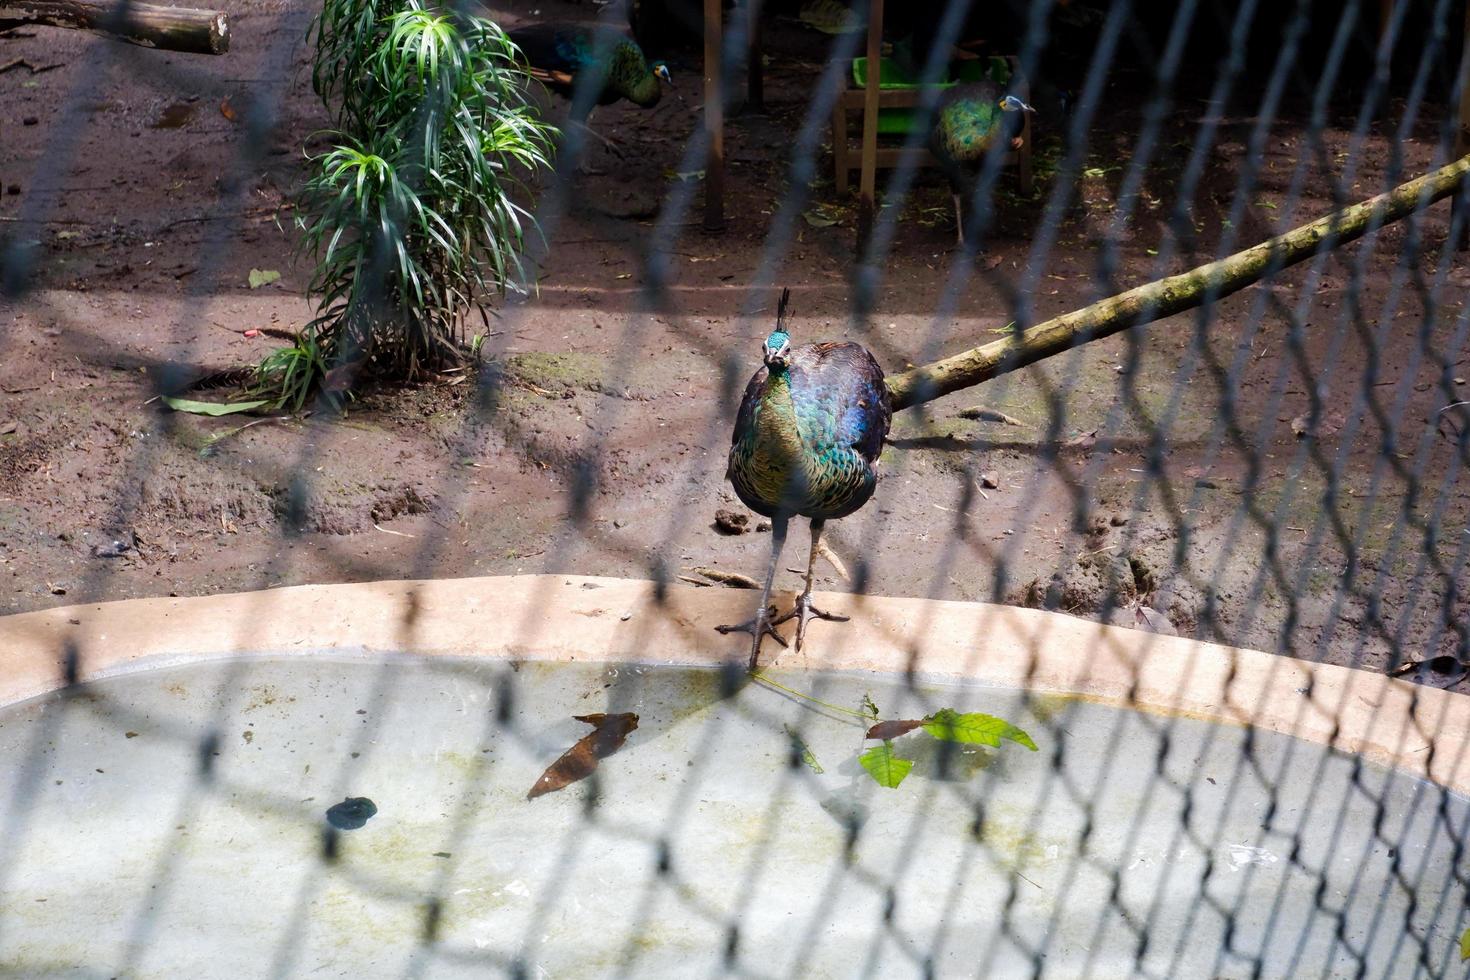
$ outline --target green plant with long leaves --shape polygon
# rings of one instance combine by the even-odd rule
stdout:
[[[526,207],[525,177],[548,165],[553,129],[538,119],[510,40],[489,20],[431,9],[416,0],[327,0],[315,25],[316,53],[312,85],[334,116],[335,128],[327,133],[330,148],[311,158],[313,171],[297,203],[302,250],[317,257],[310,288],[318,309],[290,358],[269,359],[261,365],[260,384],[278,387],[282,402],[299,406],[303,374],[315,385],[335,366],[404,379],[463,360],[467,318],[476,314],[488,324],[485,304],[490,297],[525,288],[521,255],[536,223]]]

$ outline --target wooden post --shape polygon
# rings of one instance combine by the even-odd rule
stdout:
[[[121,6],[95,0],[0,0],[0,28],[29,24],[84,30],[142,46],[181,52],[219,55],[228,52],[230,36],[228,18],[223,11],[177,8],[138,2],[128,2]]]
[[[848,134],[848,109],[844,92],[839,95],[834,103],[832,119],[832,148],[834,163],[834,182],[837,195],[841,198],[846,197],[850,186],[850,168]]]
[[[724,130],[722,22],[721,0],[704,0],[704,119],[708,145],[706,164],[704,229],[713,233],[724,229],[723,197],[724,187]]]
[[[879,100],[881,72],[881,45],[883,10],[883,0],[869,0],[868,11],[867,63],[861,150],[860,200],[857,249],[860,255],[866,246],[872,231],[876,209],[876,172]]]
[[[764,113],[763,60],[763,21],[760,8],[760,0],[746,0],[748,37],[747,60],[747,86],[746,111],[756,113]]]
[[[1470,91],[1470,36],[1470,0],[1466,0],[1465,29],[1462,41],[1462,57],[1458,74],[1458,120],[1453,155],[1457,159],[1463,158],[1470,150]],[[1452,222],[1458,218],[1461,224],[1460,231],[1454,246],[1457,251],[1464,251],[1470,247],[1470,214],[1463,199],[1464,190],[1452,199]]]
[[[1028,197],[1033,193],[1034,186],[1032,168],[1033,131],[1031,113],[1023,113],[1022,146],[1016,153],[1018,185],[1019,194]],[[1020,77],[1020,67],[1018,58],[1011,56],[1008,60],[1010,67],[1011,78],[1019,81],[1018,89],[1021,98],[1029,103],[1031,98],[1031,93],[1026,79]]]

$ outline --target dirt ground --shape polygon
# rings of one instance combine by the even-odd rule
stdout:
[[[501,304],[485,349],[510,382],[492,423],[476,427],[466,375],[362,397],[340,422],[276,419],[211,442],[245,420],[160,415],[150,374],[170,363],[205,370],[254,363],[280,342],[245,331],[303,325],[310,263],[294,256],[288,199],[305,172],[301,147],[327,120],[310,92],[305,10],[276,0],[233,3],[234,50],[220,58],[172,55],[45,29],[0,35],[0,62],[29,61],[0,75],[0,234],[37,240],[35,287],[0,317],[0,613],[103,598],[203,594],[297,583],[551,571],[642,577],[706,567],[759,575],[770,535],[720,533],[715,512],[740,508],[723,477],[733,407],[720,398],[727,362],[740,381],[756,368],[775,293],[751,291],[789,182],[789,149],[813,89],[826,39],[787,24],[770,37],[766,114],[735,114],[729,129],[728,229],[712,237],[697,225],[702,186],[684,155],[702,95],[697,61],[673,62],[679,93],[648,113],[623,105],[598,111],[595,127],[625,144],[623,156],[594,151],[595,174],[575,178],[534,300]],[[1182,632],[1308,657],[1381,667],[1396,645],[1409,660],[1455,649],[1468,590],[1446,601],[1447,583],[1463,576],[1470,498],[1451,440],[1428,425],[1470,371],[1456,323],[1470,280],[1465,254],[1397,268],[1407,224],[1339,253],[1317,276],[1304,265],[1219,303],[1205,325],[1187,313],[896,417],[876,499],[830,529],[834,547],[876,593],[1029,602],[1096,617],[1107,600],[1148,603]],[[889,371],[994,339],[1012,319],[1017,288],[1037,321],[1211,256],[1223,234],[1245,245],[1334,208],[1323,167],[1357,162],[1343,189],[1349,200],[1379,192],[1395,151],[1411,176],[1430,166],[1443,106],[1432,106],[1408,139],[1395,136],[1404,100],[1395,97],[1356,151],[1349,106],[1333,114],[1319,154],[1301,134],[1309,106],[1290,101],[1265,142],[1262,174],[1235,212],[1256,98],[1224,109],[1192,213],[1198,254],[1171,253],[1164,228],[1194,137],[1214,108],[1187,84],[1177,90],[1133,219],[1118,223],[1115,205],[1148,97],[1138,78],[1120,74],[1092,139],[1079,194],[1053,223],[1046,216],[1062,134],[1042,118],[1037,133],[1039,192],[1026,201],[1002,178],[998,227],[945,316],[934,314],[957,263],[947,189],[931,171],[902,210],[867,330],[850,322],[854,200],[837,198],[825,151],[810,189],[814,214],[775,265],[793,292],[798,340],[862,337]],[[644,262],[663,204],[694,194],[669,255],[666,303],[648,311]],[[596,460],[597,488],[581,528],[568,521],[573,473],[582,459]],[[1440,254],[1449,213],[1439,205],[1415,228],[1430,257]],[[283,533],[293,480],[304,477],[304,534]],[[544,0],[542,18],[590,17],[592,8]],[[1102,237],[1118,241],[1110,286],[1097,273]],[[1300,207],[1286,206],[1299,158],[1310,157]],[[1325,406],[1319,423],[1302,434],[1314,385]],[[960,417],[974,405],[1010,416],[1016,424]],[[804,564],[805,534],[795,533],[783,567]],[[280,280],[252,290],[249,270],[279,270]],[[1425,329],[1423,282],[1441,314]],[[824,564],[819,587],[850,588]],[[504,22],[530,17],[531,4],[517,3]],[[105,558],[114,540],[137,546]]]

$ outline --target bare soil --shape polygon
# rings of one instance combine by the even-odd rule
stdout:
[[[699,229],[700,161],[685,156],[702,94],[695,56],[673,65],[680,94],[647,113],[625,105],[600,109],[593,125],[622,143],[622,156],[594,147],[595,175],[574,177],[534,299],[500,304],[484,349],[508,380],[495,414],[478,425],[470,372],[360,397],[340,421],[277,418],[215,440],[251,418],[208,419],[160,412],[153,377],[173,364],[203,371],[254,363],[281,342],[245,331],[302,326],[310,261],[294,258],[289,197],[305,175],[302,147],[328,120],[310,92],[305,10],[272,0],[233,4],[234,50],[220,58],[171,55],[43,28],[0,36],[0,62],[29,61],[0,75],[0,234],[36,241],[34,288],[0,316],[0,613],[103,598],[202,594],[298,583],[550,571],[675,579],[699,566],[760,575],[770,534],[721,532],[716,511],[740,508],[723,477],[736,384],[757,367],[774,291],[752,290],[776,215],[791,189],[790,156],[828,39],[788,24],[770,33],[766,114],[734,114],[727,134],[729,226],[718,236]],[[1449,212],[1441,204],[1414,227],[1430,258],[1399,268],[1407,223],[1340,251],[1318,274],[1304,265],[1215,305],[1206,321],[1187,313],[897,417],[876,499],[830,529],[833,547],[873,593],[1035,603],[1139,624],[1136,602],[1161,611],[1179,632],[1380,669],[1395,648],[1409,660],[1454,649],[1466,612],[1463,565],[1470,497],[1441,408],[1466,396],[1470,362],[1455,332],[1470,280],[1464,252],[1437,266]],[[926,172],[896,225],[869,323],[851,322],[855,200],[836,197],[825,151],[809,190],[819,221],[798,218],[791,248],[775,258],[778,284],[793,288],[799,340],[862,338],[890,371],[994,339],[1015,318],[1017,290],[1033,322],[1212,256],[1223,238],[1245,245],[1333,209],[1335,178],[1346,201],[1381,191],[1396,152],[1409,176],[1432,166],[1442,105],[1400,139],[1401,98],[1392,99],[1359,148],[1345,108],[1315,144],[1303,134],[1308,106],[1289,102],[1263,145],[1260,175],[1238,203],[1256,96],[1216,108],[1186,86],[1178,91],[1130,221],[1115,208],[1149,94],[1138,79],[1119,76],[1092,141],[1078,199],[1054,198],[1060,131],[1038,122],[1039,193],[1027,201],[1002,177],[996,228],[945,312],[935,317],[958,262],[946,186]],[[1180,256],[1165,228],[1196,132],[1212,112],[1220,125],[1191,214],[1196,240]],[[645,263],[663,209],[684,197],[661,304],[649,307]],[[586,459],[597,477],[584,522],[573,523],[575,474]],[[543,0],[542,18],[588,17],[590,8]],[[1101,240],[1116,241],[1110,281],[1099,276]],[[795,534],[783,566],[805,565],[805,535]],[[1016,424],[960,417],[976,405],[1010,416]],[[249,270],[279,270],[279,281],[251,290]],[[1289,209],[1294,173],[1305,155],[1301,203]],[[819,587],[851,588],[823,563]],[[1423,326],[1429,290],[1440,315]]]

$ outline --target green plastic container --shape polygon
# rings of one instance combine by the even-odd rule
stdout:
[[[1004,85],[1010,78],[1009,64],[1003,57],[993,57],[986,59],[974,59],[957,62],[947,67],[935,88],[948,88],[959,83],[989,79]],[[879,90],[916,90],[922,87],[916,78],[910,75],[892,58],[881,58],[879,65]],[[878,135],[904,136],[908,133],[918,110],[910,108],[881,108],[878,117]],[[866,87],[868,58],[859,56],[852,61],[853,86],[860,89]]]

